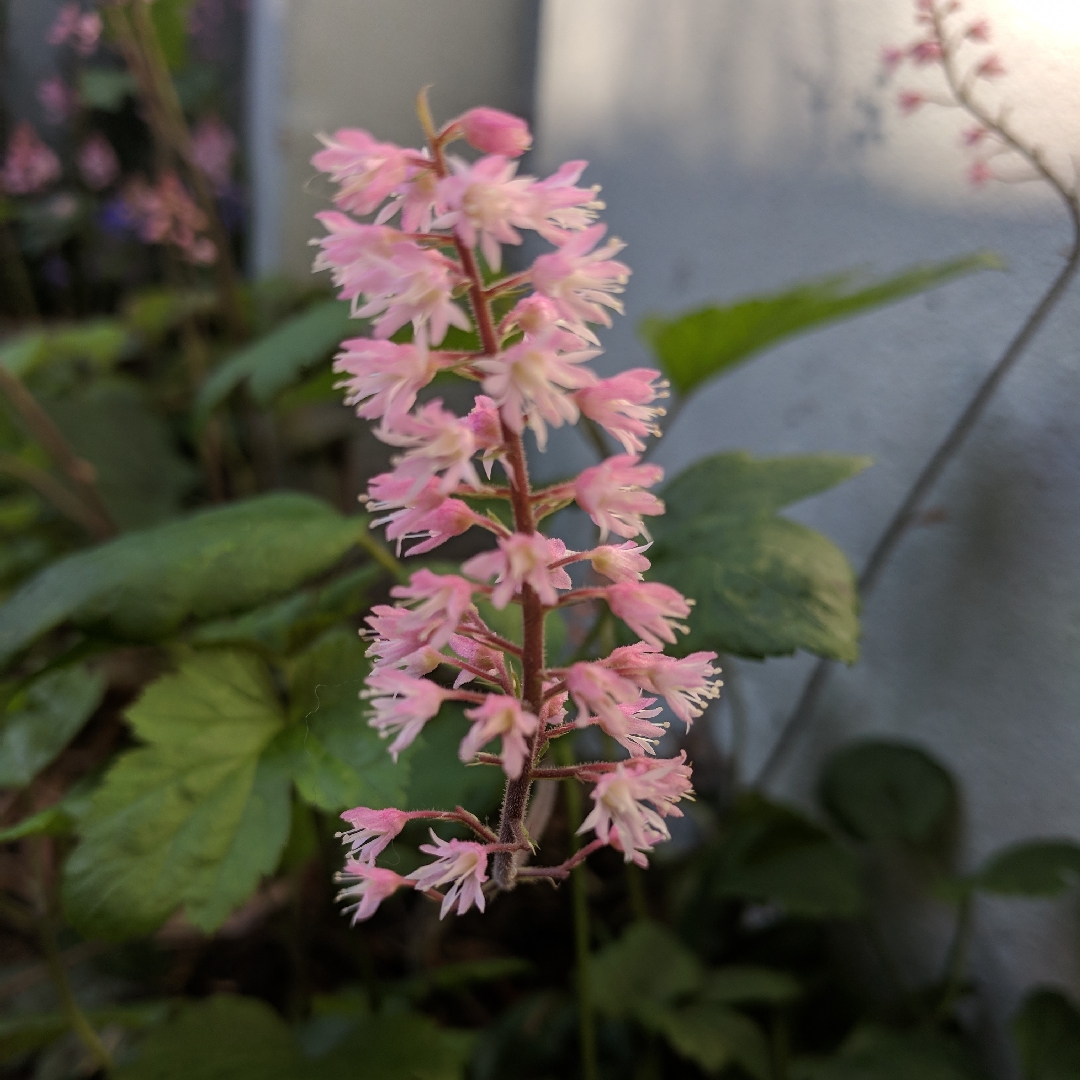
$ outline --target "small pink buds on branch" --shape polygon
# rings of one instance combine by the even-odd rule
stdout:
[[[349,859],[339,880],[354,920],[369,918],[384,898],[404,887],[441,899],[441,914],[485,907],[484,886],[511,889],[519,878],[561,880],[591,852],[609,845],[643,866],[650,850],[669,836],[665,821],[692,792],[686,758],[655,759],[656,743],[666,731],[661,701],[688,726],[720,692],[714,653],[696,653],[679,661],[661,652],[683,627],[691,602],[667,585],[648,581],[646,518],[664,513],[663,503],[648,490],[662,481],[662,468],[640,462],[668,389],[656,370],[636,369],[602,379],[587,365],[601,353],[595,327],[610,325],[631,270],[616,258],[624,246],[596,221],[599,188],[578,186],[585,162],[568,162],[545,180],[519,174],[517,160],[532,144],[526,122],[495,109],[476,107],[436,130],[422,94],[418,106],[428,145],[405,149],[353,128],[325,137],[312,163],[336,185],[335,210],[316,215],[325,228],[314,269],[327,270],[355,316],[372,318],[372,336],[346,340],[334,364],[347,402],[395,452],[391,470],[373,478],[362,498],[401,553],[421,555],[475,527],[491,533],[494,544],[450,575],[419,568],[365,619],[372,668],[364,693],[371,725],[386,738],[395,760],[450,701],[461,702],[470,725],[458,749],[460,760],[500,768],[508,780],[497,831],[458,807],[444,812],[359,808],[344,813]],[[562,865],[521,867],[516,855],[533,847],[523,827],[534,778],[555,774],[540,761],[552,741],[594,724],[612,736],[628,756],[554,772],[593,786],[594,810],[582,828],[596,837]],[[602,603],[643,639],[597,660],[556,668],[544,653],[544,622],[556,609],[579,602]],[[530,486],[523,438],[529,430],[541,451],[551,429],[576,424],[584,413],[626,451],[540,492]],[[419,849],[434,859],[405,877],[374,864],[407,823],[417,819],[465,824],[475,840],[433,838]],[[538,529],[545,516],[575,501],[600,530],[600,546],[578,553]],[[480,384],[473,409],[460,417],[435,398],[418,405],[418,397],[439,373],[456,374]],[[529,229],[551,245],[526,268],[500,278],[504,245],[518,246]],[[486,624],[475,601],[482,596],[496,609],[520,608],[523,640],[515,645]],[[585,562],[609,584],[576,587],[569,568]],[[450,326],[475,337],[471,347],[445,346]],[[512,524],[472,503],[505,500]],[[468,159],[449,152],[460,139],[480,154]],[[567,719],[568,698],[578,713]]]

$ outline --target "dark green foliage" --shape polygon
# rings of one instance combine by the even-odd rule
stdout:
[[[1071,1080],[1080,1075],[1080,1013],[1075,1004],[1059,991],[1043,988],[1034,991],[1028,995],[1013,1022],[1013,1034],[1020,1057],[1024,1080]]]
[[[68,1032],[69,1027],[68,1018],[61,1013],[15,1015],[0,1019],[0,1064],[5,1064],[48,1045]],[[135,1005],[89,1010],[87,1019],[96,1027],[112,1026],[135,1030],[159,1024],[168,1014],[169,1004],[158,1002],[146,1002]]]
[[[852,663],[858,656],[858,607],[853,573],[844,555],[824,536],[775,514],[781,508],[834,485],[866,468],[869,459],[819,455],[757,462],[745,453],[717,454],[686,469],[662,493],[670,512],[654,523],[653,575],[697,601],[689,620],[690,634],[678,642],[682,652],[707,649],[756,658],[789,654],[800,649]]]
[[[665,373],[678,393],[688,394],[703,381],[725,371],[784,338],[901,300],[972,272],[985,269],[1001,269],[1003,264],[997,256],[981,253],[943,263],[914,266],[894,276],[858,288],[858,278],[853,273],[835,275],[798,285],[777,294],[743,299],[725,307],[712,306],[669,319],[656,317],[644,320],[640,330],[656,353]]]
[[[948,772],[923,751],[915,747],[880,741],[864,741],[844,749],[829,761],[820,779],[820,796],[822,805],[841,829],[856,840],[881,844],[903,843],[913,846],[924,845],[935,837],[955,814],[957,803],[955,786]]]
[[[672,932],[654,922],[640,922],[631,926],[620,939],[600,952],[591,964],[591,975],[600,1007],[611,1016],[647,1016],[658,1006],[687,996],[699,988],[704,976],[701,965]]]
[[[36,678],[9,697],[0,716],[0,787],[23,787],[30,783],[38,772],[54,760],[99,705],[105,688],[104,679],[80,666],[55,669]]]
[[[963,1046],[954,1038],[936,1031],[908,1032],[892,1031],[874,1026],[866,1026],[855,1031],[836,1056],[824,1061],[801,1060],[794,1063],[791,1072],[792,1080],[917,1080],[976,1080],[982,1075]]]
[[[1066,840],[1049,840],[1015,845],[991,856],[973,879],[973,884],[981,891],[1005,895],[1035,897],[1053,897],[1080,881],[1080,844]]]
[[[354,543],[367,521],[360,518],[344,519],[323,502],[297,494],[274,494],[195,514],[185,519],[126,536],[56,562],[19,589],[0,610],[0,660],[9,658],[62,622],[69,620],[80,627],[138,641],[155,640],[177,631],[186,619],[206,620],[251,607],[288,591],[306,579],[331,567]]]

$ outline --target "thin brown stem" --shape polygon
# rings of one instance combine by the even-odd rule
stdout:
[[[1,453],[0,458],[0,472],[22,481],[35,490],[62,514],[85,530],[93,539],[100,539],[102,524],[96,515],[92,513],[81,499],[46,471],[9,453]]]

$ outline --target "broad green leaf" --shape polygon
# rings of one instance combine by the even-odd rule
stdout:
[[[101,495],[118,526],[125,531],[150,527],[174,517],[198,476],[194,465],[178,453],[168,425],[148,404],[143,389],[134,382],[117,380],[93,383],[86,391],[45,403],[48,411],[78,455],[94,465]]]
[[[272,761],[259,759],[284,722],[270,676],[261,660],[249,653],[222,651],[190,655],[177,672],[154,681],[126,715],[143,747],[122,754],[105,777],[80,828],[81,840],[65,867],[64,900],[70,921],[87,935],[114,939],[151,932],[182,904],[191,923],[212,931],[255,890],[262,876],[273,871],[289,831],[289,786],[287,773]]]
[[[312,1080],[376,1080],[462,1080],[474,1041],[473,1033],[440,1028],[431,1019],[418,1013],[401,1012],[378,1015],[358,1016],[348,1034],[333,1050],[311,1062],[309,1067]],[[358,1063],[362,1063],[362,1072],[358,1071]]]
[[[1080,1075],[1080,1013],[1075,1004],[1058,991],[1044,988],[1029,993],[1013,1021],[1012,1030],[1021,1062],[1024,1080],[1073,1080]]]
[[[98,674],[92,674],[79,665],[55,670],[34,679],[9,699],[0,715],[0,787],[25,787],[44,768],[53,761],[86,722],[100,704],[105,688],[105,680]]]
[[[619,939],[601,950],[592,960],[590,971],[597,1007],[606,1014],[615,1017],[630,1016],[646,1017],[656,1007],[692,993],[702,984],[703,970],[697,958],[665,927],[650,921],[640,921],[630,926]]]
[[[824,831],[793,810],[757,796],[745,796],[737,806],[729,831],[719,847],[715,883],[720,895],[777,903],[790,915],[811,918],[853,917],[862,911],[864,900],[858,862]]]
[[[881,844],[902,843],[919,846],[934,840],[956,812],[958,797],[954,781],[948,772],[924,751],[914,746],[878,740],[866,740],[841,749],[827,764],[821,777],[819,791],[822,805],[839,827],[856,840]]]
[[[259,1000],[231,995],[219,995],[185,1006],[175,1018],[151,1031],[141,1046],[138,1057],[114,1071],[115,1080],[300,1080],[307,1077],[315,1080],[315,1072],[303,1059],[289,1028],[270,1006]]]
[[[275,654],[288,654],[308,643],[317,635],[334,624],[368,608],[372,587],[385,572],[378,564],[368,563],[317,590],[306,590],[231,619],[218,620],[201,626],[192,634],[191,642],[201,645],[248,644]]]
[[[864,469],[869,459],[817,456],[757,461],[742,453],[710,456],[687,469],[662,492],[670,514],[655,520],[655,545],[650,553],[655,577],[675,587],[697,603],[688,621],[691,633],[678,641],[677,652],[706,649],[755,658],[790,654],[799,649],[851,663],[858,657],[858,605],[854,574],[844,555],[824,535],[774,514],[777,509],[836,484]]]
[[[797,980],[788,973],[762,967],[732,965],[708,971],[699,996],[704,1000],[720,1004],[761,1004],[780,1005],[794,1000],[801,995],[801,988]]]
[[[56,836],[68,834],[75,826],[75,820],[60,804],[47,808],[32,815],[13,825],[0,830],[0,844],[5,844],[34,835]]]
[[[292,667],[290,682],[291,724],[274,748],[286,758],[302,799],[330,813],[361,805],[379,808],[403,803],[411,769],[406,759],[395,763],[386,750],[386,744],[367,723],[365,704],[359,698],[369,666],[363,643],[354,630],[342,629],[329,632],[298,657]]]
[[[133,533],[55,562],[20,587],[0,609],[0,664],[64,621],[129,640],[156,640],[175,632],[187,619],[208,620],[247,609],[290,591],[305,580],[333,565],[352,545],[367,523],[364,518],[344,518],[324,502],[302,495],[280,493],[208,510],[149,530]]]
[[[179,289],[155,286],[140,290],[129,295],[123,303],[123,318],[129,328],[151,342],[156,342],[191,316],[206,315],[214,311],[218,304],[218,298],[211,289]]]
[[[195,407],[196,424],[201,426],[215,408],[243,383],[247,382],[254,400],[261,405],[268,405],[276,395],[309,373],[312,367],[324,360],[349,332],[349,305],[338,301],[325,301],[289,319],[269,334],[224,360],[201,387]]]
[[[662,1034],[679,1055],[696,1062],[708,1076],[718,1075],[728,1064],[736,1063],[757,1080],[769,1080],[772,1075],[767,1042],[758,1026],[748,1018],[721,1005],[707,1003],[686,1005],[678,1008],[662,1007],[650,1010],[641,1021]]]
[[[907,1032],[895,1031],[868,1025],[857,1029],[848,1039],[838,1054],[826,1059],[797,1059],[791,1063],[788,1074],[792,1080],[978,1080],[982,1075],[964,1046],[956,1038],[933,1029]]]
[[[127,97],[136,95],[137,85],[133,76],[127,70],[98,67],[88,68],[83,67],[79,74],[78,89],[79,100],[84,107],[109,112],[118,112],[122,107]]]
[[[656,353],[675,390],[686,395],[705,380],[726,370],[787,337],[904,299],[974,271],[1004,268],[999,256],[979,253],[943,263],[915,265],[892,277],[861,285],[855,273],[839,274],[803,283],[777,294],[742,299],[726,306],[711,306],[671,318],[654,317],[643,320],[640,331]]]
[[[5,342],[0,349],[0,363],[18,377],[24,378],[43,365],[56,360],[85,360],[101,371],[110,370],[128,351],[132,343],[131,335],[120,321],[110,318],[98,318],[82,323],[66,325],[61,324],[49,330],[28,331]]]
[[[981,891],[1004,895],[1035,897],[1050,897],[1058,895],[1080,881],[1080,845],[1070,840],[1044,840],[1015,845],[990,857],[973,879],[973,884]]]
[[[45,1047],[70,1030],[69,1020],[61,1013],[14,1015],[0,1019],[0,1065],[25,1054]],[[86,1017],[93,1027],[116,1026],[138,1029],[157,1024],[165,1018],[169,1007],[165,1002],[146,1002],[135,1005],[89,1010]]]

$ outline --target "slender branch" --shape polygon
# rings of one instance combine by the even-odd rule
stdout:
[[[99,518],[87,507],[83,501],[46,471],[9,453],[0,453],[0,472],[19,479],[33,488],[62,514],[83,528],[95,539],[102,539],[102,524]]]
[[[946,959],[942,979],[942,992],[936,1011],[936,1017],[939,1021],[947,1018],[953,1005],[962,992],[969,946],[973,930],[973,894],[968,891],[961,900],[953,936]]]
[[[555,880],[564,880],[592,854],[606,845],[606,841],[595,839],[575,852],[571,857],[556,866],[534,866],[522,867],[519,871],[520,877],[543,878]]]
[[[960,103],[975,119],[1007,141],[1047,181],[1063,201],[1071,227],[1072,237],[1065,263],[916,478],[875,545],[858,580],[858,592],[864,600],[871,594],[893,552],[916,518],[931,490],[971,434],[1000,386],[1049,317],[1072,282],[1080,265],[1080,200],[1045,163],[1037,150],[1028,149],[1002,120],[994,121],[972,98],[969,90],[957,82],[951,56],[946,50],[943,65],[950,86]],[[776,775],[792,745],[810,721],[831,669],[831,660],[818,661],[755,782],[755,786],[767,785]],[[940,17],[935,9],[935,24],[940,35]]]

